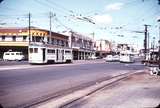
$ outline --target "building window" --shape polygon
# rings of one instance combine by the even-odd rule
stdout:
[[[54,40],[54,45],[57,45],[57,39]]]
[[[62,46],[64,46],[64,41],[62,39]]]
[[[5,41],[5,36],[2,36],[2,41]]]
[[[57,40],[57,45],[59,45],[59,40]]]
[[[28,36],[23,36],[23,41],[26,41],[27,37]]]
[[[47,43],[49,43],[50,39],[51,38],[47,37]]]
[[[12,40],[15,41],[16,41],[16,36],[12,36]]]
[[[41,40],[42,40],[40,36],[36,36],[38,37],[35,37],[35,42],[41,42]]]
[[[36,38],[35,40],[35,36],[32,36],[32,41],[35,42]]]
[[[67,41],[65,46],[68,47],[69,45]]]
[[[53,37],[51,43],[54,44],[54,40]]]
[[[62,46],[62,40],[59,40],[59,45]]]

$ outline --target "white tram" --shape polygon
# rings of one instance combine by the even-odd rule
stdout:
[[[47,43],[46,45],[40,44],[42,45],[34,44],[30,44],[29,47],[29,63],[32,64],[38,64],[53,63],[66,63],[64,62],[71,63],[73,61],[72,50],[72,49],[64,47],[60,47],[52,45],[48,45]]]
[[[134,55],[129,51],[121,51],[120,54],[120,62],[125,63],[131,63],[135,62],[134,57]]]

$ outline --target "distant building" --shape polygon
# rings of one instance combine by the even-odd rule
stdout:
[[[0,58],[2,58],[4,52],[9,51],[7,50],[18,51],[22,51],[26,58],[28,57],[28,53],[29,37],[29,29],[27,28],[20,28],[15,27],[11,28],[0,28]],[[57,46],[68,46],[68,36],[67,36],[53,32],[51,32],[51,37],[50,35],[50,31],[33,27],[31,27],[30,34],[30,41],[32,42],[36,42],[49,43],[53,44]]]
[[[96,45],[95,43],[96,51],[96,56],[104,57],[108,54],[111,53],[112,49],[111,46],[111,42],[107,41],[109,40],[99,39],[101,40],[96,40]]]
[[[62,34],[64,34],[69,36],[69,47],[73,49],[73,59],[76,60],[83,60],[87,59],[94,54],[95,54],[94,46],[94,42],[93,39],[87,36],[76,32],[71,31],[67,31]]]
[[[126,50],[130,51],[134,54],[138,54],[139,52],[139,50],[135,45],[131,44],[117,44],[117,52],[126,51]]]
[[[117,44],[117,52],[119,52],[129,50],[131,49],[128,44]]]

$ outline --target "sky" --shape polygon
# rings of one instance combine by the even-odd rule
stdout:
[[[158,28],[160,25],[160,21],[158,24],[157,20],[160,19],[160,4],[158,4],[158,0],[3,0],[0,4],[0,27],[28,27],[28,17],[29,11],[31,14],[31,26],[33,26],[44,29],[50,29],[49,23],[50,19],[49,18],[50,14],[52,17],[52,31],[57,32],[61,32],[65,31],[70,30],[83,34],[92,38],[94,33],[94,39],[106,39],[113,42],[120,43],[134,44],[140,46],[138,47],[143,47],[144,33],[138,33],[134,31],[144,32],[144,24],[152,25],[148,27],[150,40],[150,44],[153,40],[153,37],[155,37],[155,44],[157,44],[159,37],[159,33]]]

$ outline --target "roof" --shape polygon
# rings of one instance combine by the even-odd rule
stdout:
[[[0,33],[16,33],[27,32],[29,28],[27,27],[0,27]],[[35,27],[32,27],[31,25],[31,30],[38,30],[47,32],[48,36],[50,31],[48,30]],[[54,32],[52,32],[52,35],[56,35],[55,36],[68,38],[68,36],[58,33]]]
[[[6,27],[4,28],[0,28],[0,33],[16,33],[23,32],[27,32],[27,28],[26,28],[22,27],[24,28],[20,27],[22,28],[18,27],[17,28],[13,27]]]

